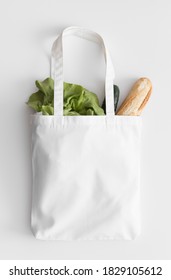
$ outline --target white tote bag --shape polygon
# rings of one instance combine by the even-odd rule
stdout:
[[[71,27],[64,30],[54,43],[52,50],[52,76],[54,80],[54,116],[48,116],[36,114],[32,116],[32,152],[33,186],[32,216],[31,218],[32,230],[36,238],[47,240],[91,240],[134,239],[140,232],[139,201],[139,171],[141,126],[141,118],[133,116],[116,116],[114,112],[113,82],[114,74],[110,57],[103,40],[97,33],[78,27]],[[63,58],[62,37],[70,34],[99,43],[104,51],[106,66],[105,94],[106,102],[106,116],[63,116]]]

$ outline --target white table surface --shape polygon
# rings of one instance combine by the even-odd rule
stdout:
[[[39,0],[33,1],[11,0],[2,0],[0,12],[0,129],[0,259],[171,259],[171,253],[171,54],[171,2],[166,0],[159,1],[113,0],[69,0]],[[52,242],[38,241],[33,237],[30,227],[31,191],[31,162],[30,131],[29,118],[31,111],[25,104],[30,94],[35,91],[34,81],[38,79],[42,80],[49,75],[49,60],[51,45],[60,31],[69,25],[77,25],[91,29],[99,33],[106,39],[116,70],[116,79],[115,83],[119,85],[121,92],[121,101],[125,97],[133,83],[138,77],[147,76],[153,81],[153,93],[148,105],[142,114],[143,122],[141,173],[142,233],[136,241],[74,242]],[[87,44],[77,39],[67,38],[65,42],[65,80],[80,83],[99,94],[102,99],[104,69],[102,55],[99,47],[91,43]]]

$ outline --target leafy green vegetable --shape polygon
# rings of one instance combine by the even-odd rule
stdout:
[[[114,96],[114,108],[115,112],[116,112],[119,99],[120,91],[118,86],[116,85],[113,86]],[[105,98],[102,105],[102,107],[103,109],[106,114],[106,105]]]
[[[104,110],[100,107],[98,97],[93,93],[89,91],[83,87],[79,85],[67,83],[64,83],[64,104],[63,108],[64,110],[64,115],[104,115]],[[27,105],[35,110],[35,111],[40,112],[44,115],[54,115],[54,81],[50,78],[46,78],[43,82],[37,81],[35,83],[38,89],[38,91],[32,94],[29,99]]]
[[[48,105],[43,105],[42,107],[42,111],[41,109],[43,115],[53,115],[54,113],[54,108],[52,106]]]
[[[36,81],[35,83],[38,89],[42,92],[47,96],[53,96],[54,87],[54,83],[53,79],[49,78],[46,79],[42,82],[41,82],[37,80]]]
[[[27,105],[33,109],[38,112],[42,112],[42,114],[47,115],[52,115],[53,113],[53,105],[54,93],[53,95],[54,89],[54,83],[52,79],[50,78],[48,78],[43,81],[44,82],[36,81],[35,83],[39,90],[31,95],[27,103]]]
[[[27,103],[30,107],[34,109],[35,111],[40,112],[42,108],[42,106],[44,102],[44,94],[40,91],[33,93],[30,97]]]
[[[98,98],[97,98],[96,94],[95,94],[91,92],[79,85],[64,83],[64,115],[70,113],[78,115],[104,115],[104,110],[100,107]]]

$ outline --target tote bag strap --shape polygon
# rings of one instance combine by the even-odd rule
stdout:
[[[52,47],[51,60],[51,75],[54,80],[54,115],[59,116],[63,116],[63,81],[64,83],[63,74],[63,37],[67,35],[74,35],[97,43],[101,45],[103,49],[105,57],[106,67],[105,88],[106,110],[106,115],[112,117],[115,115],[114,108],[114,97],[113,90],[114,72],[112,62],[108,51],[105,45],[104,41],[100,35],[92,31],[88,30],[84,28],[77,27],[73,26],[75,27],[70,27],[63,30],[63,31],[55,41]]]

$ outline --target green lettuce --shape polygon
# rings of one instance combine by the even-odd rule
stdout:
[[[64,115],[75,115],[73,114],[79,115],[104,115],[104,110],[100,107],[99,102],[97,95],[89,91],[83,87],[79,85],[64,83]]]
[[[72,84],[64,82],[64,106],[63,104],[64,115],[68,115],[72,116],[77,115],[104,115],[104,110],[100,107],[99,102],[97,95],[89,91],[80,85]],[[37,112],[42,112],[43,115],[54,115],[54,82],[52,78],[48,78],[43,81],[36,81],[35,83],[38,89],[38,91],[32,94],[29,98],[27,105],[33,109]]]

